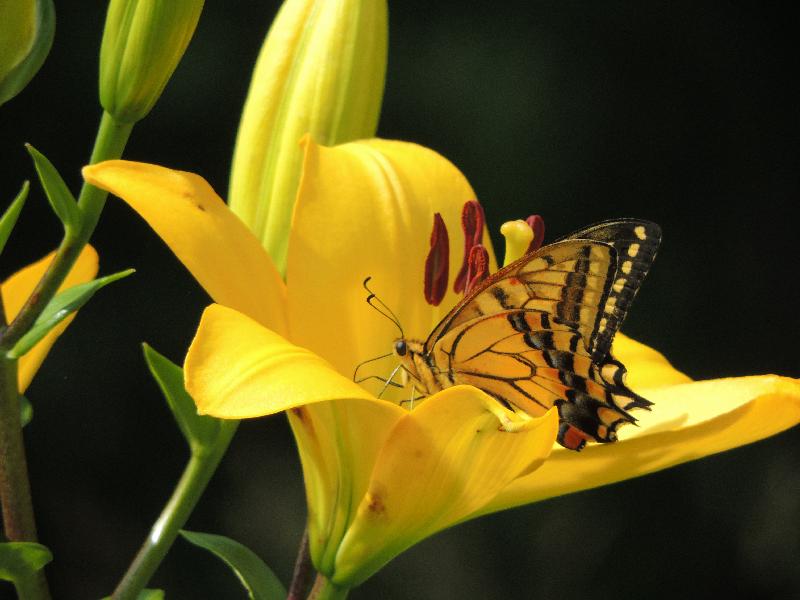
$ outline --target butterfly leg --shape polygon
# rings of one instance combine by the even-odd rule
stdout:
[[[379,381],[387,385],[391,385],[391,386],[400,388],[403,387],[400,383],[388,380],[389,379],[376,375],[369,375],[371,376],[366,376],[360,379],[354,380],[354,382],[359,384],[368,380],[374,379]]]
[[[397,387],[402,387],[401,385],[393,382],[394,378],[402,366],[401,364],[398,364],[393,370],[390,374],[390,376],[386,379],[384,384],[377,396],[380,399],[390,385],[393,385]]]
[[[412,386],[411,396],[409,399],[403,400],[400,403],[401,406],[405,404],[409,404],[409,410],[413,410],[415,402],[419,399],[423,399],[427,397],[427,394],[422,393],[416,386]]]

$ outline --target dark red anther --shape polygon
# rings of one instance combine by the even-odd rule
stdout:
[[[530,226],[533,232],[533,238],[526,252],[526,254],[539,249],[542,245],[544,239],[545,229],[544,219],[539,215],[531,215],[526,219],[526,223]]]
[[[471,248],[468,260],[467,281],[465,289],[465,294],[470,293],[474,287],[478,285],[488,277],[489,273],[489,257],[488,252],[482,244],[477,244]]]
[[[438,306],[446,293],[449,275],[449,236],[444,221],[439,213],[435,213],[430,242],[430,249],[425,264],[424,296],[427,302],[434,306]]]
[[[468,277],[468,264],[471,250],[476,245],[481,244],[485,222],[485,215],[482,207],[476,200],[472,200],[465,203],[462,209],[462,228],[465,237],[463,258],[462,265],[454,282],[454,291],[459,293],[465,290]]]

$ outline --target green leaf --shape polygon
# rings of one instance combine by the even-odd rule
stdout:
[[[0,254],[3,251],[12,231],[15,226],[20,213],[26,201],[29,189],[29,182],[25,181],[20,192],[12,202],[0,219]]]
[[[182,368],[175,364],[148,345],[143,343],[144,356],[153,377],[158,384],[176,420],[181,431],[191,448],[211,446],[217,439],[220,431],[220,420],[213,417],[198,415],[195,403],[184,387],[184,377]]]
[[[20,394],[19,396],[20,402],[21,420],[21,424],[23,427],[27,425],[32,420],[33,416],[33,407],[29,400],[25,396]]]
[[[52,554],[48,548],[40,544],[31,542],[9,542],[0,544],[0,579],[12,582],[15,586],[20,598],[29,597],[33,584],[33,579],[36,573],[52,560]]]
[[[254,553],[243,545],[229,538],[219,535],[181,530],[181,535],[191,543],[195,545],[210,551],[224,561],[235,573],[247,590],[250,598],[254,600],[281,600],[286,597],[286,590],[270,568]]]
[[[26,144],[26,148],[33,159],[38,175],[52,208],[67,230],[77,230],[81,224],[81,213],[76,201],[66,184],[56,169],[48,159],[29,144]]]
[[[164,600],[165,594],[163,590],[157,589],[145,589],[140,591],[137,597],[137,600]],[[111,596],[106,596],[100,600],[111,600]]]
[[[50,331],[68,316],[80,308],[101,288],[133,273],[134,268],[123,271],[72,287],[56,295],[47,306],[31,328],[6,355],[8,359],[17,359],[24,355]]]

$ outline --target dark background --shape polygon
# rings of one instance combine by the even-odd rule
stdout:
[[[550,239],[599,219],[637,215],[660,222],[666,235],[659,258],[625,326],[627,332],[663,351],[695,379],[771,372],[798,377],[797,225],[790,215],[798,198],[798,111],[790,80],[796,79],[796,17],[776,4],[673,1],[546,2],[512,3],[405,0],[390,2],[390,56],[380,136],[415,141],[439,150],[465,172],[483,201],[493,233],[505,219],[544,214]],[[644,478],[512,510],[458,526],[412,548],[351,595],[354,599],[453,598],[797,598],[800,590],[800,428],[767,441]],[[95,598],[110,592],[152,524],[188,457],[183,441],[142,361],[139,343],[145,341],[180,362],[207,298],[155,235],[121,202],[111,199],[94,238],[104,274],[132,266],[138,274],[98,294],[58,343],[29,392],[36,418],[25,430],[41,537],[57,556],[47,571],[58,598]],[[224,196],[236,128],[254,60],[278,3],[208,0],[194,41],[152,115],[136,127],[125,157],[199,172]],[[93,2],[60,2],[54,51],[30,87],[0,110],[0,191],[4,204],[14,197],[23,179],[36,177],[22,144],[30,141],[56,164],[75,190],[97,126],[96,71],[104,8]],[[286,583],[306,515],[301,475],[291,436],[282,416],[245,422],[188,527],[228,535],[252,547]],[[152,583],[173,598],[244,598],[232,573],[207,553],[179,540]],[[21,222],[1,260],[3,276],[48,252],[59,240],[59,226],[36,183]]]

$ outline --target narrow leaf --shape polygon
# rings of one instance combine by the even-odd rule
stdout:
[[[25,354],[51,330],[67,317],[81,307],[101,288],[133,273],[134,268],[123,271],[72,287],[60,293],[54,297],[36,321],[30,331],[24,335],[6,355],[10,359],[17,359]]]
[[[81,218],[80,210],[72,194],[56,169],[48,159],[29,144],[26,144],[26,148],[33,159],[38,175],[52,208],[64,225],[65,229],[74,230],[80,228]]]
[[[0,254],[3,251],[10,235],[17,222],[19,215],[26,201],[29,189],[29,182],[25,180],[21,190],[0,219]]]
[[[182,433],[192,449],[198,445],[203,447],[212,445],[218,437],[220,429],[220,421],[213,417],[198,415],[195,403],[184,387],[184,380],[183,369],[156,351],[148,345],[143,344],[144,356],[153,377],[158,384],[175,418]]]
[[[165,592],[160,589],[145,589],[140,591],[138,595],[136,600],[165,600]],[[111,600],[111,596],[106,596],[100,600]]]
[[[0,544],[0,580],[12,581],[20,593],[20,597],[24,597],[23,592],[27,584],[37,572],[53,559],[52,554],[48,548],[40,544],[31,542],[9,542]]]
[[[269,567],[254,553],[243,545],[229,538],[219,535],[181,530],[181,535],[191,543],[211,552],[224,561],[235,573],[247,590],[251,600],[281,600],[286,597],[287,593],[284,587]]]

